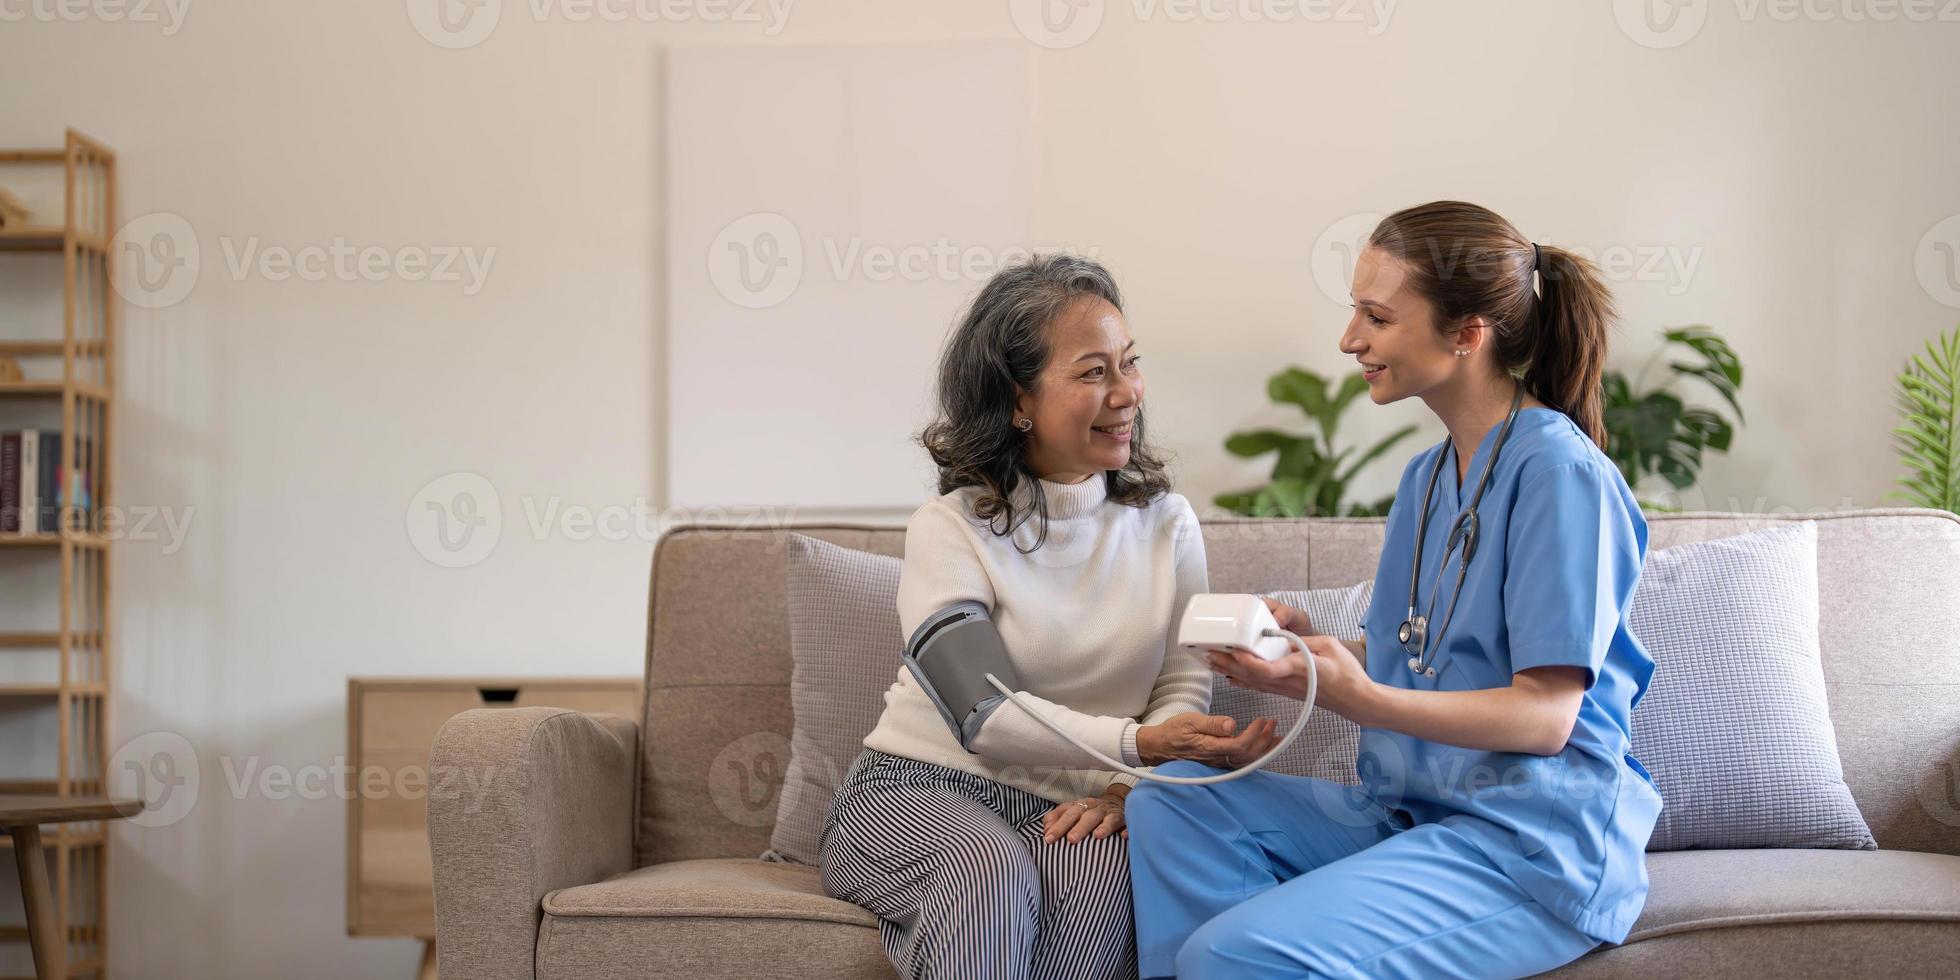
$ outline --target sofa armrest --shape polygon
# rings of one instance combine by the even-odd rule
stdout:
[[[454,716],[440,729],[431,752],[428,809],[440,975],[484,980],[533,980],[542,897],[559,888],[596,882],[632,868],[638,726],[625,718],[542,708],[471,709]]]

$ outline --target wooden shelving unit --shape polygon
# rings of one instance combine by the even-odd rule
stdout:
[[[62,257],[62,324],[59,338],[0,335],[0,353],[21,362],[26,379],[0,382],[0,429],[21,428],[11,402],[59,400],[60,466],[64,489],[55,529],[35,534],[0,534],[0,549],[13,561],[41,562],[57,580],[58,608],[54,623],[23,622],[25,612],[0,602],[0,658],[54,651],[58,670],[46,680],[0,683],[0,713],[54,705],[58,725],[56,770],[41,777],[0,779],[0,792],[83,796],[106,795],[111,670],[109,537],[103,517],[113,497],[110,467],[119,307],[113,287],[116,258],[110,245],[117,227],[115,154],[108,147],[70,128],[60,149],[0,150],[0,182],[25,168],[58,168],[65,187],[64,223],[0,229],[0,252],[59,253]],[[108,835],[100,822],[44,826],[42,834],[54,891],[57,935],[66,936],[68,977],[106,977]],[[25,945],[28,933],[22,925],[0,923],[0,943]],[[85,511],[78,498],[82,471],[90,474],[90,502]],[[30,325],[0,324],[9,334]]]

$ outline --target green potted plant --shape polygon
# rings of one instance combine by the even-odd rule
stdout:
[[[1922,507],[1960,513],[1960,329],[1927,342],[1924,355],[1913,355],[1897,379],[1897,395],[1903,423],[1893,430],[1895,444],[1909,472],[1897,481],[1905,492],[1894,491],[1892,496]]]
[[[1330,392],[1328,379],[1297,367],[1289,367],[1268,379],[1268,397],[1275,403],[1297,406],[1319,428],[1317,433],[1294,434],[1267,428],[1235,433],[1228,437],[1224,447],[1236,456],[1250,458],[1277,452],[1268,485],[1215,496],[1215,504],[1239,515],[1267,517],[1349,516],[1360,517],[1385,515],[1394,495],[1375,501],[1342,505],[1354,474],[1417,429],[1411,424],[1389,435],[1356,457],[1354,448],[1335,450],[1334,441],[1340,418],[1352,401],[1367,390],[1367,383],[1358,371],[1343,378],[1339,388]]]
[[[1606,454],[1617,464],[1628,486],[1638,494],[1642,480],[1656,475],[1677,492],[1696,484],[1705,451],[1728,452],[1736,428],[1744,422],[1737,395],[1743,379],[1742,365],[1732,348],[1707,326],[1695,325],[1663,331],[1664,341],[1631,382],[1619,371],[1608,371],[1602,376],[1604,422],[1607,434]],[[1733,423],[1716,409],[1688,405],[1674,390],[1676,384],[1695,380],[1714,390],[1735,414]],[[1669,377],[1651,390],[1644,387],[1648,375],[1663,355],[1682,353],[1682,347],[1693,358],[1668,361]],[[1641,506],[1661,511],[1673,508],[1643,501]]]
[[[1664,343],[1631,381],[1621,372],[1609,371],[1602,376],[1603,416],[1608,435],[1607,452],[1631,488],[1655,475],[1678,491],[1696,483],[1705,451],[1727,452],[1743,416],[1737,396],[1744,376],[1735,351],[1708,327],[1697,325],[1663,331]],[[1268,517],[1381,516],[1393,502],[1393,494],[1371,502],[1343,503],[1356,472],[1417,429],[1413,425],[1394,432],[1356,457],[1354,448],[1336,450],[1333,443],[1342,413],[1368,386],[1359,373],[1347,374],[1336,391],[1318,374],[1291,366],[1268,380],[1268,396],[1274,403],[1296,405],[1318,426],[1319,433],[1296,434],[1268,429],[1236,432],[1226,439],[1226,450],[1245,459],[1277,452],[1269,484],[1218,495],[1214,503],[1236,514]],[[1713,389],[1735,413],[1733,422],[1719,410],[1689,405],[1673,390],[1677,384],[1695,380]],[[1644,387],[1648,376],[1662,356],[1686,350],[1685,358],[1668,362],[1669,377],[1651,389]],[[1643,502],[1648,509],[1667,510],[1668,506]]]

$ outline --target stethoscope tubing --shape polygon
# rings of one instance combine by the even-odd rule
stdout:
[[[1439,445],[1426,488],[1415,538],[1410,577],[1408,616],[1403,625],[1403,631],[1414,638],[1414,645],[1404,639],[1404,651],[1415,654],[1407,664],[1413,673],[1432,676],[1434,672],[1433,654],[1440,649],[1453,615],[1480,533],[1479,507],[1495,465],[1519,411],[1524,391],[1521,383],[1514,394],[1513,400],[1497,439],[1482,471],[1469,508],[1456,516],[1439,563],[1435,589],[1421,618],[1417,619],[1419,577],[1431,505],[1445,454],[1451,445],[1448,437]],[[1445,617],[1431,645],[1428,626],[1441,590],[1441,579],[1460,540],[1464,543]]]

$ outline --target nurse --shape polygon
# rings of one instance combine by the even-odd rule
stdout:
[[[1648,893],[1643,853],[1662,804],[1649,775],[1630,753],[1630,716],[1652,676],[1652,659],[1628,631],[1626,612],[1647,551],[1647,524],[1620,473],[1604,452],[1600,386],[1613,305],[1591,262],[1559,248],[1535,245],[1495,212],[1463,202],[1437,202],[1391,214],[1374,230],[1353,274],[1354,311],[1340,345],[1362,365],[1374,403],[1418,397],[1442,420],[1449,438],[1409,462],[1391,507],[1363,637],[1316,636],[1305,614],[1268,600],[1281,625],[1305,637],[1318,674],[1317,704],[1360,725],[1355,785],[1264,772],[1216,785],[1140,784],[1127,798],[1140,971],[1144,977],[1518,977],[1553,969],[1627,935]],[[1306,681],[1300,653],[1274,662],[1213,651],[1209,665],[1239,686],[1304,698]],[[1162,774],[1201,775],[1224,770],[1185,760],[1157,767]]]

